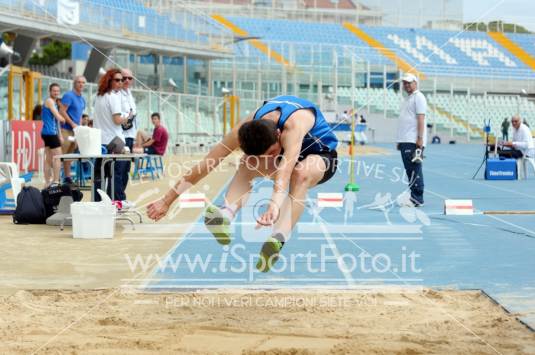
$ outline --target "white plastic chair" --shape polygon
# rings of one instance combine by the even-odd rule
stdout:
[[[532,168],[535,173],[535,158],[531,157],[523,157],[519,159],[518,160],[517,170],[518,178],[519,180],[523,179],[527,179],[528,173],[528,165],[531,165]]]
[[[532,168],[535,173],[535,147],[532,148],[529,148],[526,153],[523,157],[517,160],[517,175],[519,180],[522,179],[527,179],[528,173],[527,174],[529,164]],[[534,146],[535,144],[535,138],[534,140]]]
[[[10,183],[13,194],[13,198],[16,207],[17,196],[21,190],[24,183],[24,179],[19,177],[19,172],[18,167],[16,163],[8,162],[0,162],[0,184],[6,183]]]
[[[527,179],[528,173],[528,167],[530,164],[535,174],[535,148],[530,148],[532,149],[529,149],[525,156],[517,160],[517,175],[519,180],[522,179]]]

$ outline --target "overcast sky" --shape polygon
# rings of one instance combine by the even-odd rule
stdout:
[[[463,0],[463,11],[464,21],[467,22],[475,21],[489,11],[480,22],[486,22],[494,20],[502,20],[506,22],[512,22],[522,25],[532,31],[535,31],[535,0]]]

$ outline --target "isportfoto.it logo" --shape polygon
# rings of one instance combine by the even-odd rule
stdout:
[[[421,272],[419,264],[421,255],[413,250],[408,251],[406,247],[401,247],[399,254],[394,256],[383,253],[370,254],[364,250],[358,253],[346,253],[340,254],[331,244],[320,244],[318,252],[309,251],[305,253],[280,253],[278,261],[269,272],[276,274],[302,272],[312,276],[320,274],[332,275],[335,271],[360,275],[384,275],[389,273],[402,274],[417,274]],[[232,247],[224,246],[221,253],[215,254],[188,254],[180,253],[163,257],[156,254],[130,256],[129,254],[125,254],[125,258],[130,270],[134,274],[140,272],[146,273],[156,266],[159,273],[170,274],[194,275],[193,278],[203,275],[208,277],[218,274],[226,274],[247,275],[248,281],[253,281],[256,274],[261,274],[255,267],[259,252],[248,250],[245,244],[235,243]]]

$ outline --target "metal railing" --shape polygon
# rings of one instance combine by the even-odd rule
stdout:
[[[186,8],[182,9],[180,17],[175,21],[167,14],[160,14],[152,9],[141,6],[136,10],[114,7],[110,5],[99,4],[88,1],[80,1],[80,15],[78,24],[70,26],[73,30],[80,29],[93,32],[118,32],[128,37],[136,36],[140,38],[147,37],[157,41],[180,42],[216,50],[224,49],[227,43],[231,42],[232,34],[217,24],[208,16],[190,11]],[[37,0],[22,1],[18,0],[0,0],[0,12],[4,14],[11,14],[27,18],[31,18],[56,24],[58,20],[58,1],[47,1],[42,4]]]
[[[300,86],[311,87],[328,87],[349,86],[352,75],[356,75],[357,86],[371,87],[384,82],[389,87],[393,80],[399,80],[401,74],[398,68],[373,48],[343,45],[266,41],[268,48],[274,48],[280,53],[286,56],[291,65],[286,67],[253,50],[237,50],[236,56],[231,59],[220,59],[212,62],[211,71],[207,76],[222,83],[228,89],[236,88],[238,95],[242,96],[240,90],[243,85],[254,86],[258,93],[255,97],[259,99],[271,96],[272,87],[266,87],[266,83],[277,86],[284,92],[298,92],[287,88]],[[419,83],[425,88],[450,91],[471,91],[480,92],[493,91],[517,93],[524,89],[529,92],[535,91],[535,79],[531,70],[525,69],[478,68],[474,66],[457,66],[453,67],[433,65],[415,65],[416,69],[426,74],[427,78]],[[409,63],[415,62],[404,51],[390,50],[400,58]],[[297,55],[307,52],[313,54],[309,56]],[[305,59],[302,63],[301,56]]]
[[[294,1],[237,1],[229,0],[225,2],[209,0],[158,0],[156,1],[145,1],[155,8],[173,11],[177,4],[185,4],[190,8],[194,8],[205,13],[211,14],[216,13],[229,16],[240,16],[267,19],[278,19],[297,20],[305,22],[328,23],[335,23],[348,22],[376,26],[417,27],[437,28],[455,30],[462,30],[462,2],[458,0],[448,0],[448,4],[438,5],[434,2],[421,2],[417,4],[411,1],[405,4],[400,0],[393,4],[391,0],[367,0],[365,3],[354,1],[351,8],[342,5],[337,0],[328,4],[319,1],[315,4],[310,2]]]

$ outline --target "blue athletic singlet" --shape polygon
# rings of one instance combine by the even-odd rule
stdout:
[[[43,102],[42,111],[41,117],[43,124],[41,135],[57,135],[58,133],[58,124],[56,119],[50,109],[46,107],[44,103]],[[54,104],[57,111],[58,108],[56,104]]]
[[[315,124],[303,139],[301,154],[305,153],[307,154],[331,151],[336,149],[338,141],[318,107],[311,102],[307,100],[293,96],[278,96],[264,102],[264,103],[256,112],[253,119],[255,120],[260,119],[268,113],[277,110],[281,111],[281,115],[278,122],[278,128],[282,131],[285,123],[293,113],[301,109],[309,109],[314,113],[315,119]]]

